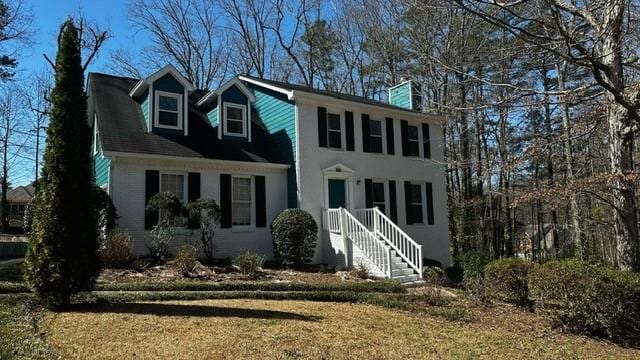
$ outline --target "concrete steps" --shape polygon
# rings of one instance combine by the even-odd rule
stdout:
[[[391,262],[392,266],[391,277],[392,279],[397,280],[406,285],[413,284],[421,281],[421,277],[414,269],[409,267],[407,263],[394,251],[392,249],[391,254],[392,255]]]

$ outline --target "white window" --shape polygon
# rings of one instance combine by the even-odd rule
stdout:
[[[414,156],[418,157],[419,155],[420,142],[419,135],[419,131],[418,126],[408,125],[407,129],[408,151],[409,151],[408,156]]]
[[[156,91],[155,100],[155,125],[156,127],[172,129],[182,129],[182,95],[178,94],[159,91]]]
[[[100,147],[98,143],[99,141],[99,135],[97,125],[97,116],[94,116],[94,125],[93,130],[94,128],[93,137],[93,154],[95,155],[97,154]]]
[[[247,137],[246,112],[246,106],[238,104],[224,103],[224,135],[236,136],[243,137]]]
[[[341,130],[341,120],[339,114],[335,114],[329,113],[328,116],[327,128],[328,132],[328,148],[335,148],[342,149],[341,142],[342,135]]]
[[[370,151],[373,153],[383,153],[383,140],[382,125],[382,121],[376,120],[369,120],[370,134]]]
[[[232,226],[252,226],[252,194],[251,177],[233,177],[232,182]]]
[[[160,192],[168,192],[174,194],[183,204],[186,200],[186,188],[185,175],[178,173],[160,173]],[[176,226],[185,226],[187,219],[181,216],[174,219]],[[159,218],[164,218],[161,213]]]

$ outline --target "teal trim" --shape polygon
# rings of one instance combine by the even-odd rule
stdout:
[[[219,123],[218,114],[217,101],[214,106],[207,113],[207,117],[212,127],[217,127]]]
[[[390,98],[390,104],[411,110],[411,84],[413,84],[409,81],[400,85],[389,90]]]
[[[257,116],[253,118],[254,123],[260,121],[268,132],[273,135],[276,145],[291,166],[288,170],[287,178],[288,188],[288,206],[294,208],[298,206],[297,191],[296,162],[295,155],[296,143],[295,120],[295,105],[293,101],[288,100],[286,96],[271,90],[249,83],[247,85],[252,92],[256,99],[251,105]]]
[[[149,119],[150,116],[149,111],[149,92],[150,91],[146,90],[145,91],[141,98],[142,98],[142,102],[140,104],[145,121],[147,127],[150,124]]]
[[[99,149],[97,153],[93,157],[93,164],[94,180],[97,185],[102,187],[108,184],[109,170],[111,164],[111,160],[104,157],[100,144],[98,144]]]

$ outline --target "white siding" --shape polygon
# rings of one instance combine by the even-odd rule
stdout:
[[[382,120],[384,128],[385,117],[393,117],[394,124],[395,155],[378,154],[363,153],[361,108],[350,108],[346,105],[320,105],[327,108],[327,113],[337,113],[342,115],[343,147],[347,144],[344,134],[344,111],[352,111],[354,116],[355,151],[336,150],[319,147],[318,140],[317,104],[307,104],[297,101],[298,124],[299,182],[298,194],[301,208],[310,212],[321,225],[321,209],[326,207],[325,200],[325,188],[323,170],[337,164],[342,164],[354,171],[351,181],[352,192],[350,205],[351,210],[365,207],[365,193],[364,178],[371,178],[385,180],[385,195],[388,203],[388,180],[396,180],[396,189],[398,224],[405,231],[417,242],[423,245],[423,257],[439,260],[445,266],[450,263],[449,256],[447,202],[442,148],[443,144],[441,125],[430,121],[431,159],[402,157],[402,145],[400,120],[406,120],[417,125],[418,121],[370,108],[375,111],[365,110],[372,120]],[[404,193],[404,181],[429,182],[433,183],[434,225],[426,225],[426,211],[424,225],[406,225]],[[324,236],[317,252],[315,261],[322,261],[320,254],[336,253],[330,249],[321,249],[332,246],[328,236]]]
[[[256,167],[232,164],[208,163],[200,161],[189,162],[185,161],[116,158],[113,165],[113,178],[112,197],[120,217],[118,223],[120,228],[130,233],[135,240],[135,255],[146,255],[148,251],[145,239],[144,221],[145,209],[145,170],[196,172],[201,173],[201,197],[215,200],[219,205],[220,201],[220,174],[265,175],[265,187],[267,210],[267,226],[263,228],[255,228],[240,231],[232,229],[218,229],[215,236],[215,258],[231,257],[243,250],[250,250],[261,254],[267,258],[273,258],[273,249],[269,226],[272,221],[286,206],[286,170],[260,168]],[[186,242],[197,245],[199,240],[199,233],[185,230],[176,236],[173,246],[178,247]]]

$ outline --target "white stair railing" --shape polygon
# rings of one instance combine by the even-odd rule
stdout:
[[[372,229],[378,235],[412,268],[421,276],[423,263],[422,252],[422,245],[417,243],[382,212],[376,207],[372,209],[364,209],[367,211],[361,212],[367,217],[371,217]]]
[[[341,232],[340,209],[327,209],[326,214],[326,230],[331,231],[329,232],[337,233]]]

